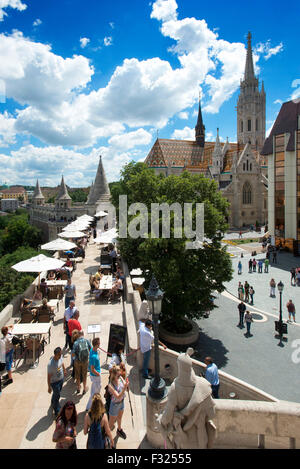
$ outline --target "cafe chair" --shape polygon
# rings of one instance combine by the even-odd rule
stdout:
[[[25,311],[25,310],[21,312],[21,317],[18,323],[31,323],[35,321],[34,317],[31,311]]]
[[[42,350],[44,353],[44,342],[34,337],[28,337],[25,341],[24,361],[25,364],[27,356],[32,355],[33,358],[33,349],[35,346],[35,356],[37,359],[39,364],[39,357]]]

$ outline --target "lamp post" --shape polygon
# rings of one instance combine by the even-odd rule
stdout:
[[[159,375],[159,355],[158,332],[158,321],[159,315],[161,311],[162,305],[162,301],[164,293],[159,287],[157,281],[153,275],[150,283],[149,288],[146,292],[146,297],[149,307],[149,309],[152,314],[154,334],[154,341],[155,363],[155,376],[151,380],[148,393],[151,398],[157,400],[162,400],[166,395],[166,389],[165,382]]]
[[[284,288],[284,284],[280,281],[277,285],[278,290],[280,295],[280,311],[278,325],[278,332],[280,337],[280,341],[279,345],[282,345],[283,326],[282,315],[282,293]]]

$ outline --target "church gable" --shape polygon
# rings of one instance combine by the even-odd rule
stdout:
[[[149,153],[145,161],[146,164],[151,167],[165,167],[169,165],[165,161],[159,142],[158,138]]]
[[[251,172],[249,173],[257,172],[259,168],[259,164],[257,160],[258,154],[252,149],[250,144],[247,144],[241,153],[238,157],[237,167],[236,171],[240,173]]]

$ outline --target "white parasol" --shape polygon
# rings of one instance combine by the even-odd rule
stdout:
[[[65,263],[65,262],[55,258],[49,257],[42,254],[20,262],[11,267],[18,272],[39,272],[39,284],[40,282],[40,272],[58,269],[62,267]]]
[[[130,270],[130,275],[137,276],[143,275],[141,274],[143,273],[142,270],[139,268],[135,269],[134,268],[131,272]]]
[[[73,243],[69,241],[65,240],[61,238],[57,238],[57,239],[45,244],[41,246],[41,250],[42,249],[53,251],[60,251],[69,250],[77,247],[76,244]]]
[[[96,213],[95,216],[96,217],[104,217],[108,215],[108,213],[104,211],[100,211]]]
[[[59,237],[67,238],[70,239],[81,238],[86,236],[86,234],[80,231],[63,231],[63,232],[58,234]]]

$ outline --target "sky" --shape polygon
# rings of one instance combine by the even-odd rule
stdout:
[[[88,187],[94,178],[101,154],[109,183],[118,180],[122,167],[131,160],[144,161],[157,137],[193,140],[200,94],[207,141],[214,141],[219,127],[221,140],[236,141],[236,108],[240,81],[243,77],[246,55],[247,33],[251,31],[256,76],[264,82],[267,99],[266,112],[266,131],[270,131],[283,102],[300,97],[299,24],[300,1],[287,1],[284,5],[278,1],[226,2],[219,0],[213,2],[196,0],[115,0],[111,2],[99,0],[0,0],[0,183],[34,185],[38,178],[41,186],[58,186],[63,175],[69,187]]]

